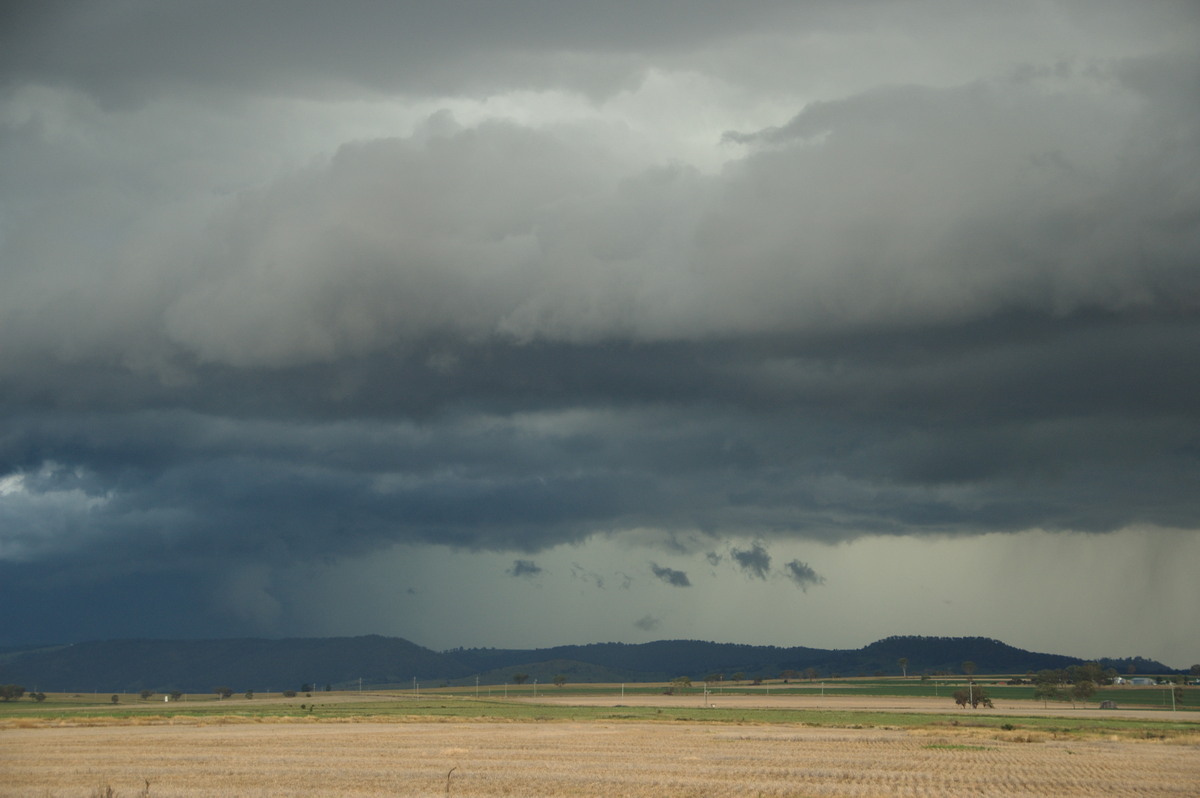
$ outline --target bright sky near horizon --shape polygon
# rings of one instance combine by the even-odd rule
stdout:
[[[674,638],[854,649],[890,634],[985,635],[1025,648],[1084,657],[1145,655],[1179,668],[1199,662],[1200,448],[1200,6],[1188,1],[846,2],[296,2],[61,2],[10,4],[0,15],[0,602],[21,617],[0,632],[0,645],[117,637],[400,635],[426,646],[529,646]]]

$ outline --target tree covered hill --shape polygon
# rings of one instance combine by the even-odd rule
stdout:
[[[662,681],[685,675],[697,681],[713,674],[743,674],[745,679],[776,678],[786,672],[823,678],[881,674],[899,675],[903,666],[910,675],[925,673],[961,673],[963,662],[974,662],[978,673],[1020,673],[1083,664],[1079,658],[1025,651],[991,639],[979,637],[890,637],[856,650],[743,645],[689,640],[666,640],[642,644],[600,643],[537,649],[458,649],[439,653],[398,637],[367,636],[346,638],[178,640],[110,640],[0,652],[0,683],[22,684],[34,690],[75,692],[206,691],[220,685],[238,690],[279,691],[307,684],[343,688],[358,686],[406,686],[415,680],[424,685],[509,682],[519,672],[545,683],[561,672],[570,683]],[[1124,673],[1128,664],[1141,673],[1168,673],[1170,669],[1155,661],[1138,658],[1099,661]]]
[[[250,688],[257,691],[296,689],[303,684],[357,684],[360,677],[368,684],[400,684],[416,677],[422,680],[463,677],[467,673],[443,655],[400,638],[369,636],[348,638],[234,639],[196,640],[124,640],[96,641],[9,654],[0,660],[0,682],[39,686],[42,691],[109,692],[152,690],[205,691],[225,684],[240,692]]]

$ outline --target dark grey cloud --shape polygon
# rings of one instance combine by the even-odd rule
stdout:
[[[135,2],[100,6],[84,2],[41,3],[9,11],[0,44],[0,74],[28,80],[75,84],[117,107],[141,102],[170,91],[250,91],[297,94],[318,98],[344,92],[485,93],[502,88],[570,88],[607,94],[636,80],[654,55],[690,49],[731,33],[762,30],[790,11],[788,3],[752,1],[734,9],[723,3],[670,0],[563,8],[525,0],[500,4],[462,0],[435,4],[358,0],[333,9],[318,2],[302,2],[283,9],[270,2],[219,2]]]
[[[657,563],[651,562],[650,567],[655,577],[670,585],[677,587],[691,587],[691,582],[685,572],[658,565]]]
[[[804,591],[809,587],[823,584],[826,580],[806,563],[799,560],[793,560],[785,564],[785,572],[788,578]]]
[[[749,549],[743,550],[735,548],[731,550],[730,555],[736,564],[751,577],[765,580],[769,574],[771,558],[769,554],[761,544],[755,543]]]
[[[510,575],[516,578],[531,578],[540,575],[544,570],[533,561],[525,559],[518,559],[513,561],[513,566],[506,572]]]

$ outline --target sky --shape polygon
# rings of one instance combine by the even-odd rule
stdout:
[[[1181,668],[1200,660],[1200,235],[1200,8],[1194,2],[736,2],[653,0],[595,2],[54,2],[6,4],[0,14],[0,605],[8,609],[0,646],[110,638],[397,635],[434,649],[676,639],[853,649],[890,635],[987,636],[1031,650],[1090,657],[1147,656]]]

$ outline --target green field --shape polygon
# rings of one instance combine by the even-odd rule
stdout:
[[[158,695],[145,700],[135,695],[120,695],[114,705],[109,694],[50,694],[42,704],[25,699],[0,703],[0,722],[19,720],[70,723],[107,722],[166,722],[170,718],[235,722],[286,720],[341,722],[353,720],[407,721],[412,720],[540,722],[569,721],[637,721],[781,724],[846,728],[929,728],[956,726],[1038,731],[1055,735],[1108,734],[1128,736],[1200,735],[1200,723],[1174,720],[1167,704],[1161,720],[1127,719],[1089,715],[1082,709],[1062,717],[990,715],[984,710],[964,712],[956,707],[949,695],[962,684],[948,680],[934,684],[903,680],[874,679],[822,685],[739,685],[727,683],[709,691],[715,700],[722,694],[765,695],[825,695],[945,697],[945,714],[882,711],[779,708],[731,708],[695,706],[575,706],[529,701],[536,696],[605,695],[614,698],[662,694],[666,685],[507,686],[499,687],[350,692],[316,692],[285,699],[277,693],[260,695],[251,700],[237,699],[221,700],[212,694],[192,694],[166,704]],[[1163,688],[1105,688],[1086,705],[1094,708],[1099,700],[1114,700],[1124,708],[1163,709]],[[995,701],[1032,698],[1032,686],[985,685]],[[1200,690],[1191,687],[1185,695],[1190,707],[1200,702]],[[703,685],[676,691],[703,700]]]

